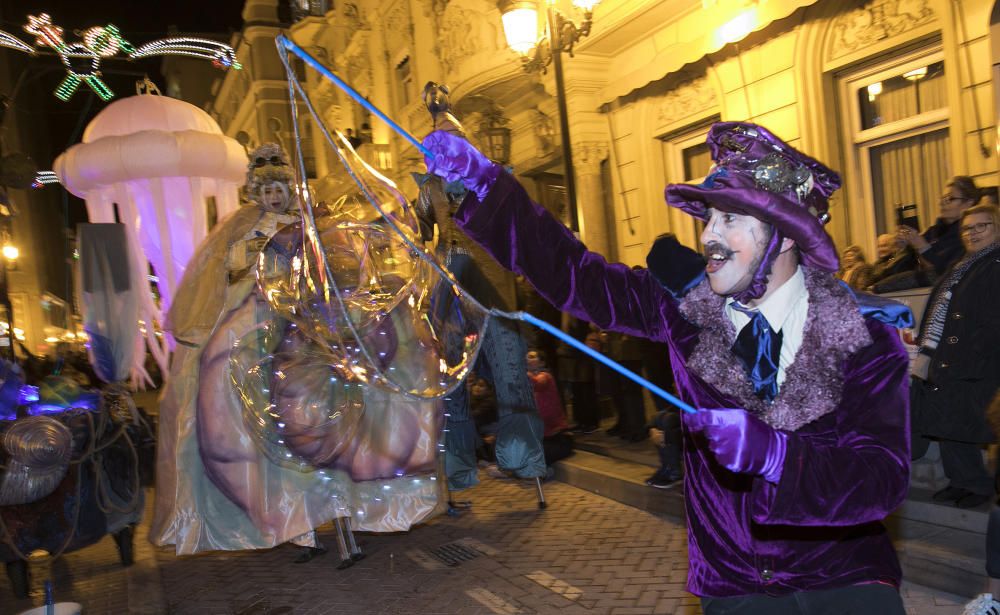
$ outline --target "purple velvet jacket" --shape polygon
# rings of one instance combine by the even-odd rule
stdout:
[[[830,275],[804,268],[810,300],[803,344],[776,399],[768,406],[753,395],[749,380],[730,350],[737,333],[724,313],[724,301],[703,282],[681,300],[675,299],[646,271],[608,262],[590,251],[528,196],[515,180],[503,172],[482,204],[470,193],[456,215],[459,226],[505,266],[525,276],[554,306],[605,328],[668,343],[679,395],[694,406],[706,408],[745,408],[774,427],[789,431],[788,449],[780,482],[775,485],[754,476],[732,473],[719,465],[700,439],[685,433],[685,488],[689,552],[688,590],[695,595],[717,597],[757,594],[781,595],[803,590],[819,590],[875,582],[899,586],[902,571],[881,521],[905,498],[909,476],[908,358],[894,329],[877,321],[863,319],[853,299]]]

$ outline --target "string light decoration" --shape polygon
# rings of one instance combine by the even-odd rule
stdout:
[[[179,55],[211,60],[216,67],[222,69],[234,68],[238,70],[243,66],[236,60],[234,50],[227,45],[206,39],[187,37],[174,37],[149,42],[129,53],[129,57],[133,59],[156,55]]]
[[[61,182],[54,171],[38,171],[32,183],[32,187],[37,189],[49,184],[56,184]]]
[[[133,60],[154,56],[179,55],[209,60],[218,68],[225,70],[243,68],[235,56],[235,51],[228,45],[207,39],[191,37],[174,37],[155,40],[137,47],[133,46],[113,24],[89,27],[80,34],[81,41],[66,42],[63,28],[54,24],[48,14],[43,13],[38,15],[29,15],[27,24],[22,29],[36,37],[34,47],[8,32],[0,31],[0,47],[5,47],[33,55],[39,53],[40,48],[50,48],[58,55],[67,72],[66,76],[53,93],[59,100],[68,101],[76,92],[82,84],[87,84],[103,102],[114,98],[114,93],[101,78],[101,61],[123,55],[128,59]]]

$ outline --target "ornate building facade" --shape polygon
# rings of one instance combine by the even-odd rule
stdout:
[[[694,246],[699,230],[689,217],[664,206],[663,187],[670,182],[696,181],[706,174],[710,161],[703,137],[713,120],[743,120],[761,123],[798,147],[842,171],[844,186],[835,199],[830,230],[840,246],[857,243],[872,257],[877,234],[893,231],[896,204],[917,203],[924,226],[933,222],[945,183],[953,175],[972,175],[983,186],[997,185],[997,117],[991,62],[991,0],[604,0],[594,10],[592,30],[563,61],[580,234],[589,247],[628,264],[641,264],[652,240],[667,230]],[[248,70],[229,72],[210,108],[227,134],[246,133],[251,141],[267,140],[269,132],[287,130],[287,90],[271,39],[286,24],[289,36],[419,139],[430,130],[430,118],[419,95],[427,80],[449,85],[454,106],[472,139],[484,147],[485,128],[499,122],[511,131],[510,164],[538,201],[567,220],[556,82],[553,72],[527,72],[518,54],[507,47],[497,3],[491,0],[353,0],[298,10],[293,24],[278,23],[279,1],[248,0],[244,14],[247,24],[236,48]],[[415,193],[408,172],[424,170],[416,149],[311,70],[302,70],[307,89],[330,129],[351,130],[370,143],[369,156],[406,191]],[[304,125],[317,179],[328,169],[317,126]],[[568,17],[581,20],[580,11],[562,0],[555,6]]]

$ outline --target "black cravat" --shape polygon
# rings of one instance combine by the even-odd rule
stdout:
[[[770,403],[777,395],[777,377],[782,339],[782,332],[775,332],[761,312],[744,307],[734,302],[731,307],[751,318],[750,322],[741,329],[731,350],[740,360],[752,382],[755,394]]]

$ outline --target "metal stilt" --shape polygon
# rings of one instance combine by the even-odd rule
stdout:
[[[343,525],[340,516],[334,520],[337,532],[337,542],[341,560],[337,567],[339,569],[343,569],[353,565],[353,561],[345,540]]]
[[[545,509],[547,506],[543,489],[541,477],[535,477],[537,491],[538,493],[538,505],[539,509]]]
[[[354,536],[350,517],[344,517],[343,522],[346,532],[346,536],[349,544],[350,552],[350,556],[353,561],[359,561],[365,557],[365,555],[361,550],[356,541]]]

